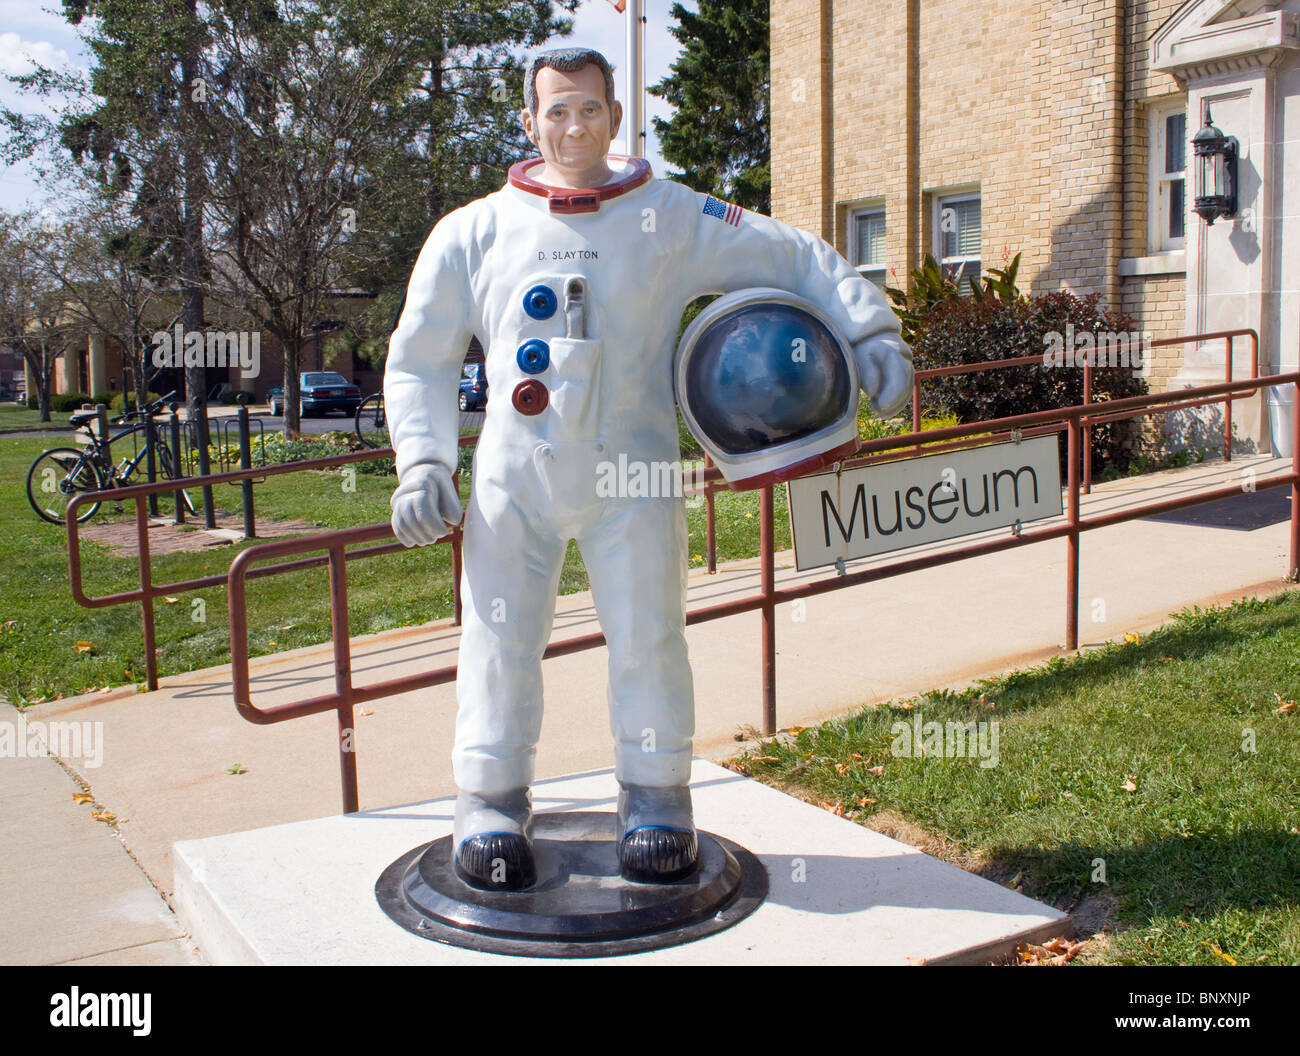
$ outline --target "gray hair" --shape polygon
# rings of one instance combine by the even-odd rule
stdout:
[[[526,106],[536,120],[538,113],[538,98],[535,82],[539,69],[550,68],[562,72],[574,72],[588,65],[596,65],[602,72],[605,84],[606,100],[612,124],[615,99],[615,89],[612,68],[604,56],[595,50],[583,48],[562,48],[539,53],[530,60],[525,70],[524,83],[524,98]]]

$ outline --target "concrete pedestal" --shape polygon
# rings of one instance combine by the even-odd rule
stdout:
[[[769,896],[753,914],[724,932],[676,947],[618,957],[584,960],[685,964],[854,964],[981,963],[1010,952],[1020,940],[1039,941],[1068,931],[1067,915],[893,840],[710,763],[695,760],[692,782],[696,825],[738,842],[759,858],[769,874]],[[386,866],[406,851],[452,831],[453,798],[174,843],[176,913],[208,961],[220,964],[459,964],[539,961],[460,949],[416,937],[389,920],[375,900],[375,882]],[[533,802],[536,811],[614,811],[617,787],[612,771],[605,770],[536,783]]]

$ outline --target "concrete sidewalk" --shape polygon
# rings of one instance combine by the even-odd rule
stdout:
[[[64,760],[117,818],[121,839],[138,865],[134,873],[100,870],[96,841],[115,843],[104,824],[61,842],[42,843],[21,811],[4,812],[6,845],[22,834],[23,858],[6,864],[0,891],[9,906],[33,907],[10,918],[40,929],[39,896],[68,907],[77,892],[58,886],[94,876],[106,906],[156,890],[171,898],[172,843],[329,815],[341,811],[334,716],[325,715],[259,728],[237,716],[226,666],[163,679],[159,691],[139,696],[131,687],[28,708],[28,719],[103,722],[103,765],[89,770],[75,757]],[[1057,539],[778,607],[778,718],[781,725],[811,724],[862,704],[949,686],[1058,655],[1064,638],[1066,541]],[[1289,488],[1241,495],[1227,521],[1196,509],[1084,533],[1081,549],[1080,634],[1085,646],[1161,624],[1172,611],[1287,590]],[[360,801],[363,811],[454,793],[450,762],[455,710],[454,684],[374,702],[359,709],[356,721]],[[697,700],[696,755],[715,760],[730,756],[747,729],[761,725],[759,615],[752,613],[688,628]],[[546,711],[537,764],[538,779],[612,766],[603,648],[546,661]],[[1085,515],[1240,483],[1246,470],[1260,480],[1289,471],[1290,461],[1256,458],[1214,463],[1099,486],[1083,500]],[[454,663],[459,630],[440,622],[352,640],[353,678],[358,685]],[[252,664],[254,702],[261,706],[333,691],[334,666],[328,645],[257,659]],[[0,760],[0,785],[38,815],[62,802],[70,811],[76,784],[49,760]],[[690,607],[755,593],[759,585],[757,560],[689,576]],[[66,945],[47,955],[41,931],[10,936],[0,950],[0,961],[54,960],[105,953],[103,941]],[[598,630],[590,594],[559,598],[553,638],[558,640]],[[107,960],[136,964],[158,942],[151,923]],[[777,554],[777,586],[835,575],[834,570],[796,573],[791,553]],[[1252,529],[1215,526],[1241,517],[1243,506],[1265,525]],[[897,560],[897,554],[850,564],[849,570]],[[51,882],[33,886],[25,881],[34,869]],[[47,769],[35,785],[34,762]]]

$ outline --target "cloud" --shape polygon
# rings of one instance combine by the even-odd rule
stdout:
[[[30,72],[36,63],[48,67],[58,69],[73,65],[69,52],[48,41],[24,41],[17,32],[2,32],[0,36],[0,75],[20,75]]]

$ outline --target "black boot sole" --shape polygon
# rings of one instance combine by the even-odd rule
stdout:
[[[696,871],[698,856],[698,841],[695,833],[672,829],[648,827],[635,830],[624,837],[619,848],[620,875],[626,880],[644,883],[669,883],[686,878]]]
[[[466,838],[455,856],[454,867],[457,876],[468,885],[480,890],[496,892],[525,890],[536,882],[536,869],[532,850],[526,838],[521,835],[510,833],[489,833]]]

